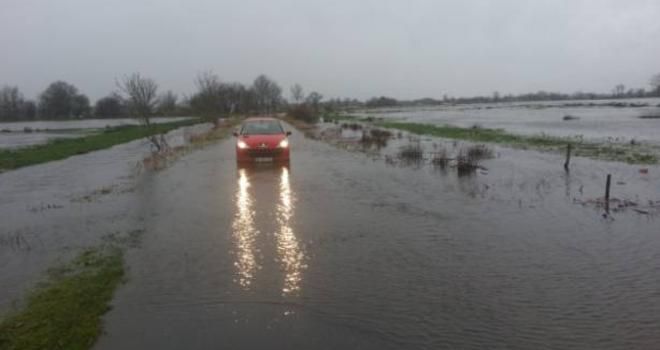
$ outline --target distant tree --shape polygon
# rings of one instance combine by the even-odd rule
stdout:
[[[197,88],[197,92],[190,98],[190,105],[192,109],[209,119],[216,119],[219,112],[221,104],[219,100],[221,85],[219,77],[211,71],[206,71],[198,74],[195,80],[195,84]]]
[[[80,94],[73,97],[72,106],[71,110],[73,115],[77,117],[89,117],[91,114],[91,107],[89,99],[87,96]]]
[[[198,74],[196,81],[197,91],[189,100],[192,109],[201,114],[214,121],[219,117],[225,117],[233,113],[246,113],[253,109],[253,103],[254,101],[252,92],[243,85],[239,83],[225,83],[221,81],[217,75],[209,71]]]
[[[498,91],[494,91],[496,92],[493,92],[493,101],[495,102],[499,102],[500,100],[500,93]]]
[[[19,91],[18,87],[12,86],[4,86],[0,91],[0,119],[5,121],[22,119],[22,111],[24,100],[22,93]]]
[[[383,96],[377,98],[376,97],[372,98],[366,102],[367,107],[389,107],[396,106],[398,105],[398,101],[396,99]]]
[[[125,107],[123,102],[121,96],[114,94],[110,95],[102,98],[97,101],[95,106],[94,113],[95,116],[101,118],[115,118],[127,115],[126,114]]]
[[[307,104],[302,103],[297,105],[289,106],[287,113],[290,117],[309,123],[316,123],[319,119],[319,115]]]
[[[292,100],[295,104],[298,104],[304,101],[305,97],[305,95],[303,89],[301,85],[296,83],[297,84],[292,85],[290,89]]]
[[[35,101],[31,100],[27,100],[23,103],[22,108],[22,116],[24,120],[35,120],[37,117],[37,105]]]
[[[321,100],[322,102],[323,96],[319,93],[313,90],[306,98],[306,103],[312,108],[315,113],[318,113],[320,104]]]
[[[650,81],[650,85],[654,88],[656,95],[660,97],[660,72],[652,77]]]
[[[39,113],[42,117],[50,119],[65,119],[75,117],[79,118],[87,115],[90,109],[89,104],[89,99],[84,95],[79,93],[77,88],[73,85],[62,81],[57,81],[50,84],[46,89],[39,97]]]
[[[276,110],[281,103],[282,99],[281,93],[281,89],[278,84],[266,76],[262,74],[255,79],[253,83],[252,88],[256,101],[258,111],[263,114],[271,114]]]
[[[222,103],[224,113],[229,114],[240,112],[246,112],[249,108],[249,101],[245,99],[249,93],[247,89],[242,84],[238,83],[223,83],[220,87],[220,96]]]
[[[613,90],[613,95],[616,97],[623,97],[625,92],[625,85],[623,84],[617,84]]]
[[[153,115],[156,109],[158,102],[157,94],[158,86],[156,82],[152,79],[143,77],[138,73],[127,76],[121,81],[117,82],[118,89],[125,95],[128,104],[128,108],[132,116],[136,118],[144,125],[148,128],[153,128],[150,119]],[[159,152],[165,149],[167,145],[164,135],[153,135],[148,137],[153,147]]]
[[[176,114],[177,110],[177,106],[178,96],[171,91],[166,91],[165,93],[161,94],[158,100],[157,113],[161,115],[172,115]]]

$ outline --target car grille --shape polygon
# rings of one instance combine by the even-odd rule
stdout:
[[[265,148],[261,149],[249,149],[247,152],[248,155],[252,157],[276,157],[280,155],[282,150],[280,149],[274,149]]]

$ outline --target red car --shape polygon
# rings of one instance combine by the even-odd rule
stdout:
[[[288,136],[292,133],[283,129],[279,120],[272,118],[248,118],[242,124],[239,130],[233,133],[237,137],[236,150],[236,158],[238,162],[288,162],[290,157],[289,143]]]

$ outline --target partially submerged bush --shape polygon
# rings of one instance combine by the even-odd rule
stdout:
[[[434,166],[440,167],[441,169],[445,169],[449,163],[450,159],[447,149],[443,147],[438,150],[434,152],[432,157],[431,162]]]
[[[387,141],[392,137],[392,133],[388,130],[376,129],[372,129],[367,132],[363,132],[362,137],[360,141],[364,147],[370,147],[374,145],[378,148],[381,148],[387,146]]]
[[[380,139],[389,139],[391,136],[392,138],[392,133],[390,131],[382,129],[372,129],[371,128],[370,133],[373,138]]]
[[[494,154],[493,150],[489,148],[485,145],[475,145],[465,148],[461,148],[456,159],[456,165],[459,176],[467,175],[471,174],[479,168],[481,167],[479,162],[484,159],[493,158]]]
[[[319,121],[319,117],[317,113],[315,113],[313,109],[305,105],[298,105],[290,108],[287,114],[294,119],[302,121],[309,123],[316,123]]]
[[[414,161],[418,161],[423,160],[423,150],[422,146],[418,143],[414,144],[409,144],[401,148],[398,155],[401,159],[405,160]]]
[[[345,129],[349,129],[355,131],[360,130],[364,127],[360,124],[358,123],[343,123],[342,122],[341,127]]]
[[[494,154],[493,150],[489,148],[485,145],[481,144],[482,145],[476,145],[468,147],[466,153],[467,157],[474,161],[485,159],[493,158]]]
[[[469,157],[463,150],[460,150],[458,155],[456,159],[456,165],[457,171],[459,176],[469,175],[473,173],[477,170],[479,166],[477,160]]]

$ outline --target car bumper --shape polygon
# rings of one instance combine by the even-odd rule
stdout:
[[[275,161],[288,161],[290,152],[288,148],[278,148],[256,149],[244,149],[236,148],[236,157],[238,162],[251,162],[266,161],[270,160]]]

